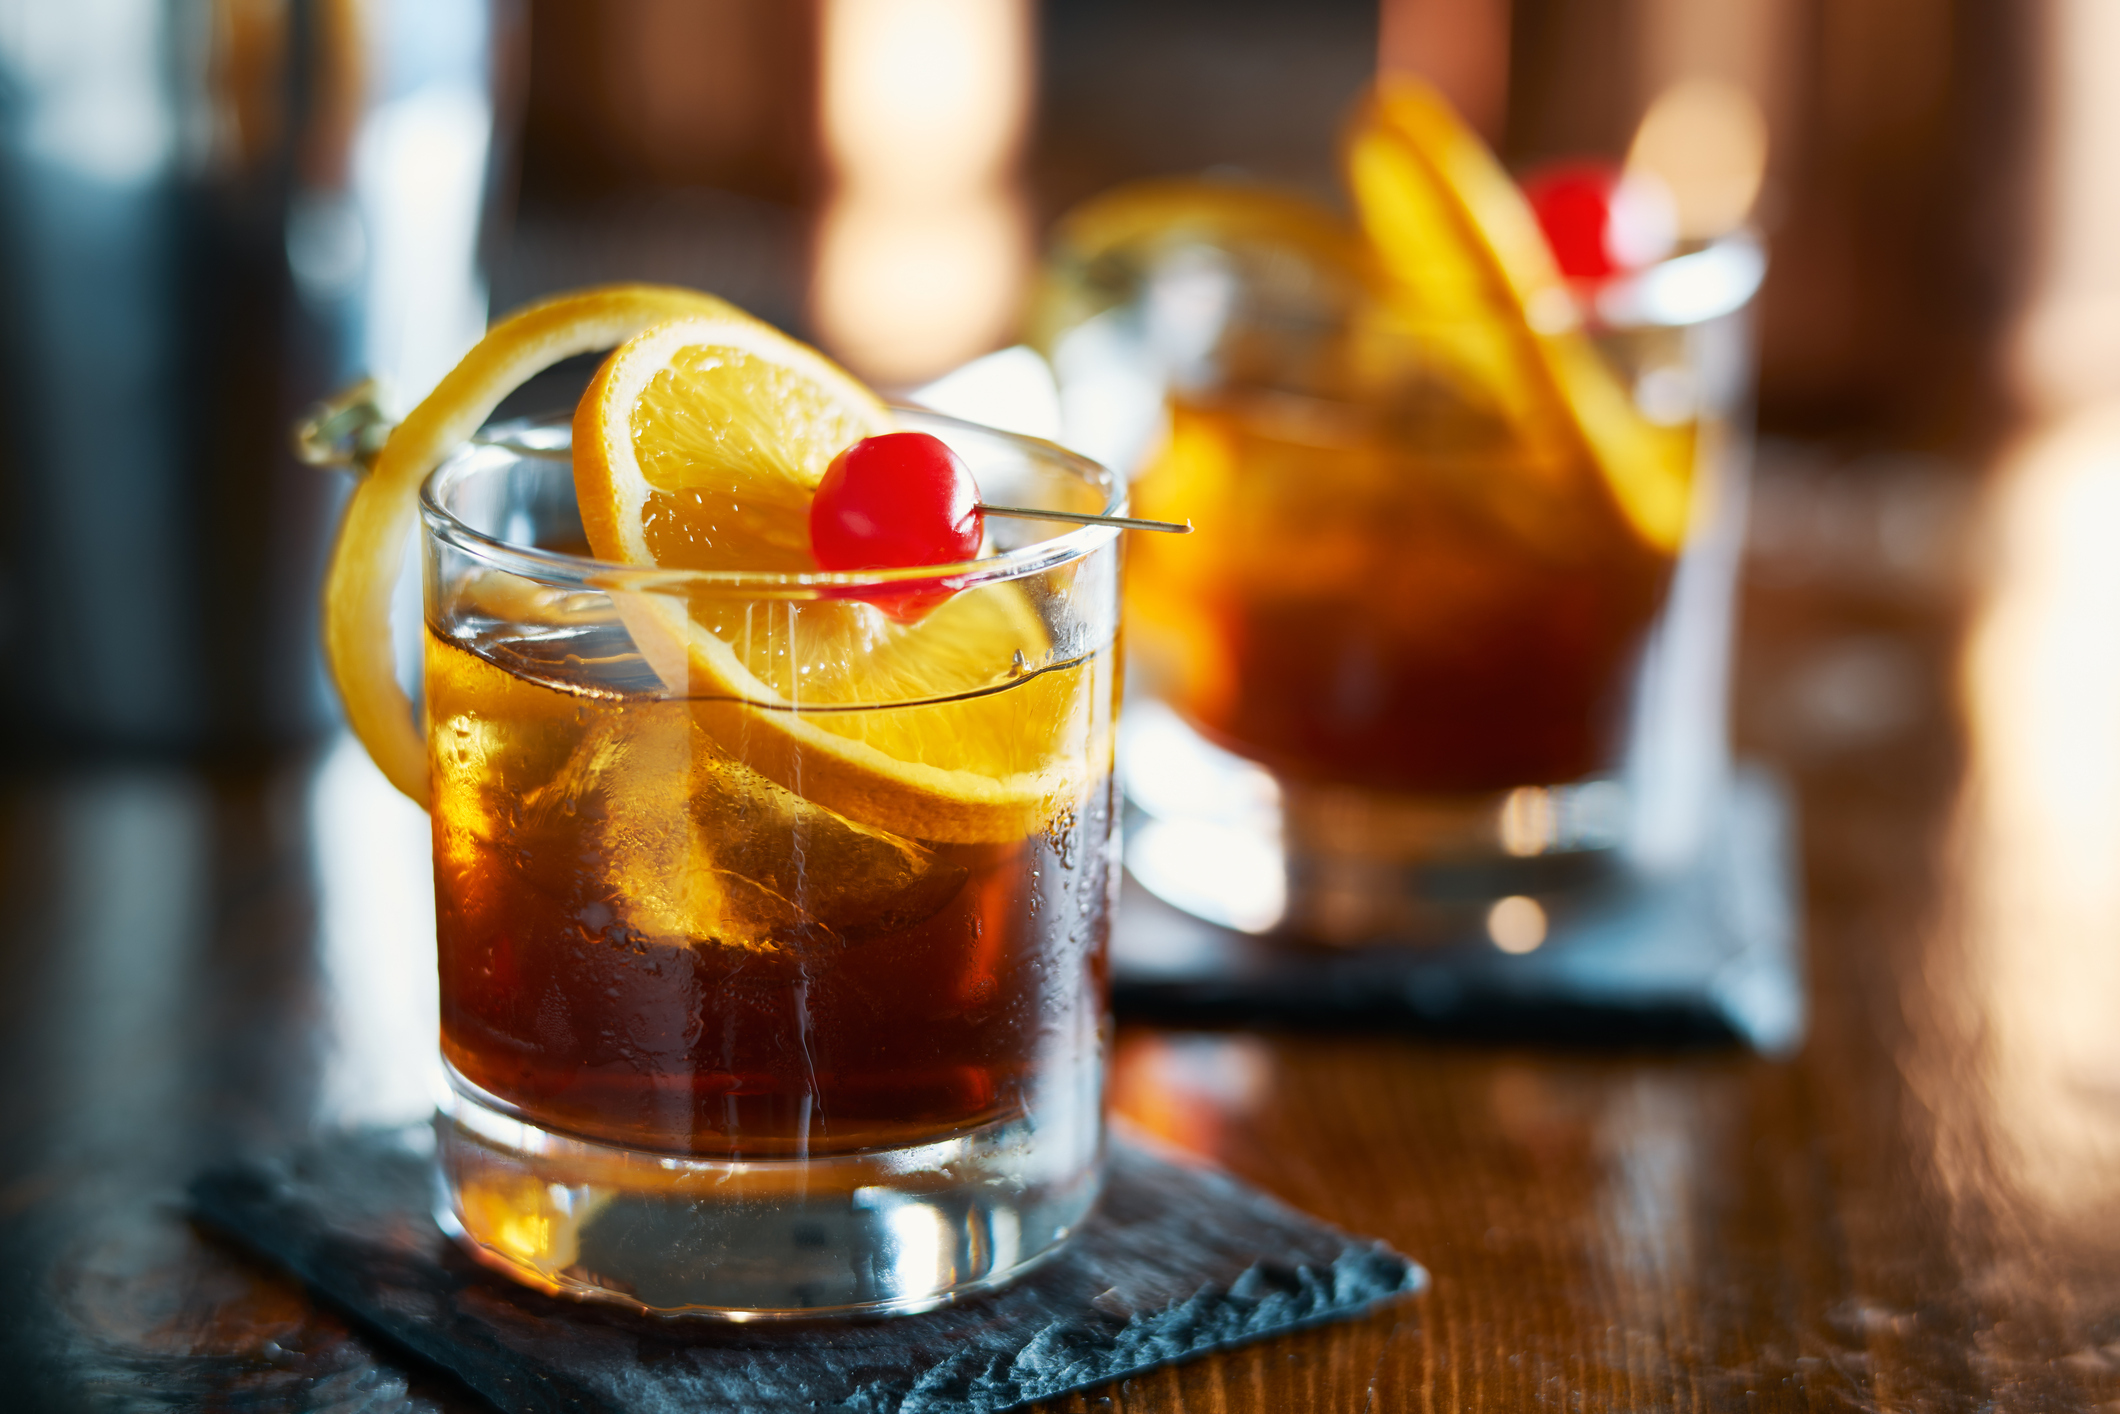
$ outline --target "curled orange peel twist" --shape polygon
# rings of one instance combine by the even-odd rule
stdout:
[[[640,283],[589,288],[528,306],[499,321],[395,429],[346,508],[328,566],[323,593],[324,651],[352,729],[391,783],[425,809],[430,794],[426,737],[397,678],[389,612],[424,479],[478,430],[504,398],[528,379],[568,357],[615,347],[654,324],[691,314],[750,319],[730,303],[694,291]]]

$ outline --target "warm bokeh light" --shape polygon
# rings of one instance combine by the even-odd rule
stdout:
[[[1004,180],[1021,142],[1028,104],[1031,45],[1029,9],[1019,0],[829,0],[824,10],[822,107],[825,143],[843,183],[870,193],[912,200],[925,195],[952,198],[969,188]]]
[[[821,218],[811,296],[813,318],[826,345],[871,379],[900,387],[935,374],[1002,341],[1014,319],[1018,294],[1029,267],[1032,234],[1015,182],[1032,82],[1032,20],[1029,0],[828,0],[823,9],[821,96],[824,141],[835,186]]]
[[[2041,179],[2031,187],[2030,280],[2013,350],[2018,391],[2044,418],[2002,461],[1994,490],[1992,586],[1964,658],[1973,754],[1958,843],[1966,862],[1953,919],[1964,938],[1964,977],[1938,979],[1962,990],[1982,1024],[1988,1100],[2010,1180],[2062,1219],[2101,1233],[2110,1226],[2110,1177],[2120,1159],[2120,1032],[2111,1019],[2120,1000],[2120,630],[2120,557],[2113,552],[2120,502],[2120,278],[2108,248],[2120,213],[2120,99],[2105,62],[2120,42],[2120,11],[2100,0],[2056,0],[2042,22]]]
[[[1545,911],[1536,900],[1523,895],[1512,895],[1497,900],[1488,911],[1486,926],[1490,939],[1500,951],[1514,955],[1528,954],[1541,946],[1546,939],[1548,927]]]
[[[1733,230],[1746,221],[1756,203],[1765,172],[1768,149],[1767,125],[1759,105],[1744,88],[1728,82],[1700,77],[1675,83],[1655,98],[1639,126],[1628,156],[1628,169],[1653,174],[1670,193],[1675,204],[1679,236],[1684,239],[1709,239]]]
[[[2011,1179],[2063,1214],[2109,1210],[2109,1177],[2120,1150],[2120,1031],[2111,1020],[2120,998],[2120,632],[2120,557],[2113,554],[2113,528],[2120,525],[2120,406],[2107,404],[2029,439],[2004,464],[1995,501],[1995,583],[1968,645],[1964,674],[1974,756],[1962,814],[1960,891],[1953,902],[1964,941],[1964,976],[1932,979],[1963,991],[1967,1016],[1981,1016],[1990,1100],[1979,1108],[1996,1117]]]
[[[1686,82],[1706,80],[1741,91],[1764,113],[1770,128],[1780,131],[1789,119],[1791,69],[1798,67],[1794,41],[1802,36],[1803,14],[1791,0],[1722,0],[1710,5],[1691,0],[1644,0],[1635,14],[1640,30],[1637,64],[1638,100],[1646,107]]]
[[[1029,265],[1030,236],[1027,215],[1013,193],[989,188],[928,206],[844,194],[829,205],[820,220],[813,278],[813,306],[820,333],[832,352],[867,377],[887,385],[903,385],[948,368],[1006,338],[1014,320],[1016,297]]]
[[[2041,161],[2031,195],[2032,282],[2018,334],[2014,374],[2020,392],[2040,409],[2057,410],[2120,393],[2120,261],[2113,260],[2113,232],[2120,227],[2120,88],[2111,79],[2111,57],[2120,51],[2120,8],[2104,0],[2054,0],[2042,22],[2044,81],[2038,87]]]

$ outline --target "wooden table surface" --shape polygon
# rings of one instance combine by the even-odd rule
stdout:
[[[2095,1409],[2120,1398],[2120,559],[2105,548],[2120,514],[2120,436],[2064,428],[1974,483],[1948,468],[1783,448],[1768,460],[1756,519],[1739,695],[1742,740],[1792,774],[1802,807],[1812,1025],[1798,1056],[1448,1045],[1399,1036],[1122,1031],[1115,1077],[1117,1108],[1318,1215],[1391,1242],[1433,1271],[1431,1292],[1368,1320],[1277,1339],[1059,1403],[1066,1410]],[[137,765],[37,769],[12,779],[0,815],[0,1355],[6,1408],[459,1410],[475,1402],[368,1341],[283,1279],[192,1233],[174,1205],[181,1182],[204,1161],[329,1124],[417,1111],[431,1042],[431,977],[393,919],[419,918],[420,825],[344,746],[316,761],[198,771]]]

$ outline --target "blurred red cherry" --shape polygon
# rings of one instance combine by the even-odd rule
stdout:
[[[815,492],[808,517],[812,551],[819,566],[828,571],[883,569],[958,562],[976,558],[984,535],[976,485],[965,463],[941,439],[921,432],[898,432],[861,439],[836,455]]]
[[[1627,174],[1609,163],[1583,161],[1557,164],[1535,172],[1524,182],[1525,193],[1564,275],[1573,280],[1599,280],[1653,263],[1669,253],[1675,242],[1675,216],[1668,193],[1647,174]]]

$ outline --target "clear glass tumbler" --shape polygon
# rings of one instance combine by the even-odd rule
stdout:
[[[1089,1211],[1099,1184],[1112,832],[1119,556],[1115,530],[996,521],[990,558],[939,569],[809,575],[645,571],[584,559],[563,422],[502,426],[440,467],[425,486],[426,668],[447,1105],[439,1119],[440,1218],[480,1260],[540,1289],[654,1310],[739,1318],[918,1311],[1005,1280],[1057,1246]],[[1125,496],[1101,467],[1049,445],[907,410],[902,425],[943,437],[996,501],[1072,511],[1117,511]]]
[[[1467,387],[1463,367],[1495,332],[1467,320],[1422,322],[1379,304],[1368,286],[1283,244],[1177,238],[1140,244],[1138,264],[1108,256],[1054,276],[1098,312],[1053,340],[1069,440],[1132,470],[1134,505],[1144,516],[1192,516],[1199,535],[1137,545],[1129,571],[1128,634],[1136,680],[1121,769],[1137,818],[1128,830],[1128,866],[1152,892],[1214,923],[1332,943],[1476,938],[1501,898],[1560,899],[1609,880],[1686,868],[1716,819],[1729,778],[1724,699],[1748,446],[1751,298],[1764,269],[1760,246],[1739,234],[1595,291],[1583,312],[1592,337],[1647,423],[1692,451],[1691,526],[1675,547],[1638,534],[1594,465],[1535,451]]]

